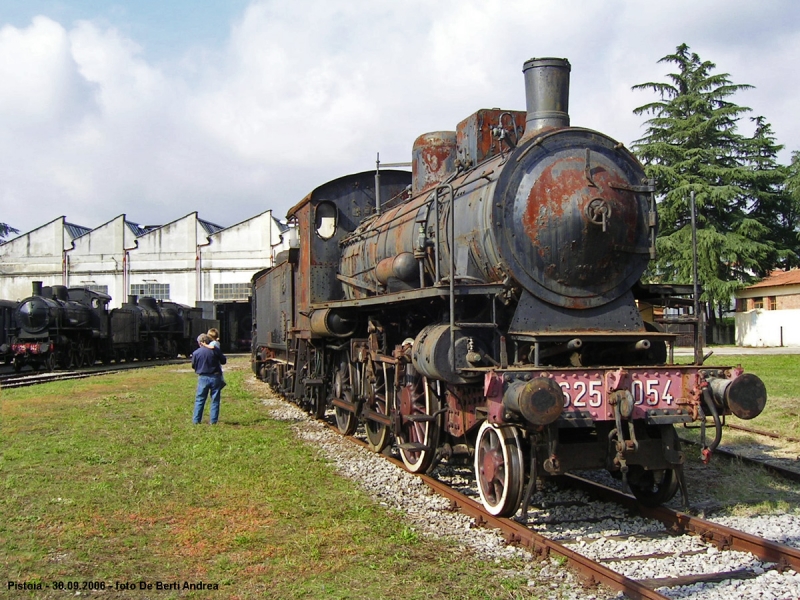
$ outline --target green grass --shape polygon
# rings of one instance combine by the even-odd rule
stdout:
[[[97,378],[0,392],[3,451],[0,468],[0,563],[8,581],[47,582],[185,582],[218,583],[219,591],[157,592],[157,597],[248,598],[532,598],[523,581],[505,577],[502,570],[511,564],[487,564],[451,544],[422,537],[343,479],[312,448],[298,442],[287,423],[272,420],[244,384],[248,370],[228,371],[219,426],[190,424],[196,378],[188,368],[162,367]],[[16,592],[14,597],[63,598],[66,591]],[[107,597],[145,597],[139,592],[101,592]]]
[[[687,475],[690,490],[701,488],[718,502],[728,507],[727,512],[737,515],[794,512],[800,504],[800,491],[797,486],[769,473],[762,468],[719,458],[713,459],[710,465],[700,465],[695,447],[687,447]],[[800,355],[712,355],[705,364],[711,366],[741,366],[746,371],[757,375],[764,381],[767,391],[767,404],[761,415],[747,422],[729,415],[725,422],[800,438]],[[737,447],[758,444],[765,446],[784,447],[785,443],[754,436],[731,429],[724,429],[721,447],[736,451]],[[699,440],[699,431],[695,429],[679,429],[679,435],[689,439]],[[713,427],[706,434],[713,438]]]
[[[745,371],[758,375],[763,381],[767,390],[767,402],[763,413],[751,421],[745,421],[729,416],[729,422],[751,427],[768,430],[787,436],[800,437],[800,384],[800,354],[786,355],[712,355],[705,364],[716,366],[732,366],[741,365]]]

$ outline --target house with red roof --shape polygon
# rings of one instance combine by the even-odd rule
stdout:
[[[800,346],[800,268],[787,271],[780,270],[774,271],[763,280],[736,293],[736,311],[735,320],[737,345],[759,347]]]

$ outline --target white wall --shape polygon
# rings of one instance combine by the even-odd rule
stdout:
[[[781,346],[781,334],[783,346],[800,346],[800,309],[782,310],[772,310],[756,309],[751,311],[736,313],[735,317],[736,333],[736,343],[740,346],[765,347],[776,347]]]
[[[65,229],[65,218],[61,217],[38,228],[0,245],[0,298],[10,300],[20,300],[31,295],[33,281],[42,281],[45,286],[63,284],[63,252],[65,247],[71,247],[72,241]]]
[[[247,220],[209,235],[195,212],[136,238],[123,214],[73,240],[70,236],[63,216],[0,246],[0,299],[19,300],[31,295],[31,281],[42,281],[44,285],[67,285],[71,287],[90,285],[107,285],[112,299],[110,307],[118,307],[127,300],[131,285],[147,283],[169,284],[170,300],[192,306],[198,301],[214,301],[214,284],[249,283],[253,274],[271,265],[275,253],[288,247],[288,240],[281,240],[281,227],[268,210]],[[123,276],[123,264],[129,269],[127,286]]]

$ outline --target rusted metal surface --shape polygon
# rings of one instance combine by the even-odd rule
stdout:
[[[484,395],[479,387],[461,387],[456,390],[448,388],[446,392],[447,412],[447,417],[445,421],[445,428],[453,437],[460,437],[479,424],[475,409],[484,404]]]
[[[450,131],[441,131],[421,135],[415,140],[412,150],[412,192],[416,194],[444,181],[449,176],[456,171],[456,132]]]
[[[511,274],[535,296],[560,307],[582,309],[605,305],[626,293],[645,269],[649,260],[649,195],[636,190],[644,174],[636,160],[612,140],[598,133],[575,128],[568,128],[547,133],[531,139],[512,156],[498,183],[499,195],[495,197],[493,224],[503,258],[509,263]]]
[[[507,152],[521,139],[525,129],[526,112],[495,109],[482,109],[460,122],[457,127],[458,158],[462,165],[472,167],[502,152]],[[497,135],[493,133],[498,127],[503,129],[510,136],[509,143],[499,139]]]

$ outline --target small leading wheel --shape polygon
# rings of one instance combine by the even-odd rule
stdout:
[[[326,404],[324,396],[324,388],[320,385],[314,385],[308,387],[307,397],[309,398],[309,406],[311,414],[317,419],[323,419],[326,411]]]
[[[405,385],[399,392],[399,409],[401,421],[401,430],[397,439],[400,456],[407,470],[413,473],[425,472],[430,468],[434,461],[441,428],[440,417],[434,416],[439,411],[440,405],[439,399],[424,376],[416,374],[411,382]]]
[[[678,489],[678,477],[674,469],[646,470],[638,465],[630,465],[627,478],[631,491],[639,503],[647,507],[656,507],[669,501],[676,493]]]
[[[341,399],[352,404],[353,398],[350,376],[350,367],[346,355],[341,356],[339,362],[339,366],[334,376],[333,393],[333,397]],[[335,418],[338,430],[344,435],[352,435],[356,430],[358,423],[356,416],[353,412],[338,406],[334,406]]]
[[[55,355],[51,351],[47,356],[44,363],[47,370],[51,372],[55,371],[57,367],[57,363]]]
[[[485,420],[478,433],[475,448],[475,470],[479,492],[483,505],[490,514],[501,517],[510,517],[516,512],[521,502],[524,485],[524,460],[516,427],[496,427]]]
[[[371,363],[367,375],[368,384],[367,389],[367,405],[373,411],[381,415],[388,416],[388,384],[391,380],[387,373],[387,363]],[[389,444],[391,431],[389,427],[377,421],[368,418],[365,422],[365,426],[368,447],[374,452],[378,453],[384,450]]]

